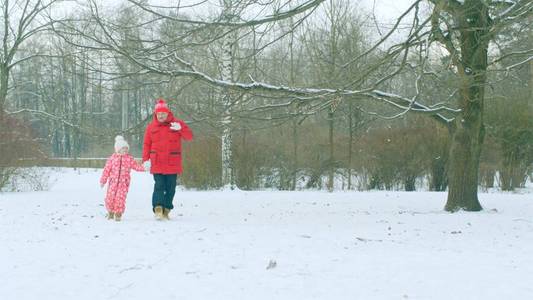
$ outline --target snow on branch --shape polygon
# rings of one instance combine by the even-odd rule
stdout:
[[[117,53],[142,69],[138,74],[156,74],[166,76],[170,78],[186,77],[206,83],[213,86],[247,92],[278,93],[292,98],[303,97],[318,99],[321,105],[312,107],[309,103],[301,102],[314,112],[329,106],[332,99],[354,96],[365,97],[401,110],[405,113],[409,111],[427,114],[444,123],[449,123],[460,110],[440,105],[432,107],[425,106],[418,101],[420,91],[412,98],[403,97],[399,95],[378,90],[377,85],[361,90],[353,90],[348,87],[339,89],[285,86],[259,82],[250,77],[250,82],[234,82],[230,80],[217,79],[195,68],[193,64],[181,57],[174,51],[167,53],[163,59],[171,59],[178,65],[168,69],[169,65],[148,57],[145,53],[132,51],[116,39],[112,31],[101,17],[97,5],[91,5],[91,12],[97,26],[101,29],[102,37],[96,37],[82,32],[74,28],[69,28],[77,35],[97,44],[99,49],[105,49]],[[403,63],[406,63],[408,48],[420,42],[420,38],[427,37],[428,32],[421,31],[430,20],[430,17],[421,22],[415,18],[414,23],[414,28],[410,33],[408,41],[399,45],[393,52],[398,54],[403,52]],[[315,7],[324,0],[310,1],[296,9],[291,10],[292,14]],[[228,26],[247,26],[251,24],[246,22],[231,23],[208,23],[210,24]],[[75,44],[68,38],[68,33],[60,35],[69,43]],[[419,0],[408,10],[418,10]],[[272,21],[267,18],[252,22],[267,22]],[[288,12],[280,16],[288,16]],[[453,116],[447,118],[444,114]],[[388,36],[378,43],[383,42]],[[281,18],[278,13],[277,18]]]
[[[39,110],[30,109],[24,108],[25,109],[20,109],[16,111],[7,111],[6,109],[5,113],[8,115],[11,115],[24,113],[39,114],[51,119],[58,121],[70,127],[81,129],[81,127],[65,119],[47,112]]]
[[[192,63],[188,62],[176,55],[173,57],[182,64],[186,69],[170,70],[162,70],[156,67],[145,64],[122,49],[115,49],[134,63],[146,70],[146,73],[157,74],[172,77],[187,77],[196,79],[214,86],[244,91],[258,91],[280,93],[287,94],[293,96],[308,96],[318,97],[324,99],[334,96],[352,96],[359,95],[368,97],[404,110],[435,115],[436,119],[443,122],[448,123],[454,118],[446,118],[441,113],[445,112],[454,114],[460,112],[460,110],[451,108],[444,106],[439,106],[431,108],[415,101],[416,97],[411,99],[394,94],[385,92],[378,90],[359,90],[339,89],[317,88],[299,88],[281,85],[274,85],[256,81],[250,76],[252,82],[248,83],[233,82],[217,79],[197,70]]]
[[[533,61],[533,56],[530,57],[524,60],[509,66],[505,67],[505,69],[507,72],[510,71],[510,70],[525,64],[531,61]]]
[[[291,17],[315,8],[319,6],[319,5],[326,0],[309,0],[289,10],[281,12],[277,12],[259,19],[245,20],[233,22],[223,21],[208,21],[187,19],[164,14],[156,11],[140,1],[132,0],[126,0],[129,2],[137,6],[143,10],[162,18],[182,23],[186,23],[196,25],[218,26],[233,27],[250,27],[281,20],[290,18]]]
[[[166,75],[174,77],[185,76],[194,78],[212,85],[221,87],[247,91],[258,91],[282,93],[297,96],[313,96],[325,99],[335,96],[353,96],[358,95],[365,96],[407,111],[432,114],[436,116],[441,121],[448,123],[454,118],[447,118],[440,113],[445,112],[456,114],[461,110],[442,106],[431,108],[406,97],[378,90],[367,91],[359,90],[340,90],[324,88],[298,88],[280,85],[275,85],[254,81],[250,83],[230,82],[216,79],[198,71],[190,70],[162,71],[154,69],[150,71],[162,75]]]
[[[494,65],[508,58],[515,57],[520,57],[525,56],[527,57],[523,60],[503,68],[505,71],[509,71],[514,68],[518,67],[532,60],[533,60],[533,49],[527,49],[529,50],[517,51],[505,54],[491,62],[489,65]]]
[[[533,0],[519,0],[517,1],[498,1],[498,5],[499,4],[507,5],[508,7],[494,18],[494,24],[502,23],[513,22],[519,19],[525,18],[533,13]]]

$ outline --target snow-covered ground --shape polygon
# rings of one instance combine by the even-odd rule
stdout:
[[[58,178],[48,192],[0,193],[0,299],[275,299],[533,299],[533,194],[494,193],[480,194],[484,212],[450,214],[442,211],[446,193],[418,192],[337,192],[176,192],[174,220],[159,223],[153,219],[150,202],[152,179],[147,173],[134,173],[123,222],[106,221],[103,203],[104,191],[98,187],[99,171],[89,170],[77,171],[63,169],[49,175]]]

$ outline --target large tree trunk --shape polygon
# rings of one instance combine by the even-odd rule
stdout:
[[[484,132],[482,125],[481,111],[467,121],[461,122],[462,118],[455,122],[456,127],[453,131],[452,135],[450,152],[448,177],[449,189],[448,197],[445,210],[453,212],[462,209],[469,211],[478,211],[482,209],[477,196],[479,166],[481,147]]]
[[[451,127],[451,141],[448,178],[449,186],[449,191],[445,210],[453,212],[462,209],[468,211],[478,211],[482,209],[477,196],[480,155],[484,136],[483,113],[484,92],[486,81],[487,59],[487,53],[489,38],[488,33],[490,19],[486,8],[481,0],[464,1],[463,13],[459,15],[460,28],[465,28],[460,31],[461,53],[461,64],[458,70],[462,80],[460,91],[459,105],[462,110],[455,120]]]

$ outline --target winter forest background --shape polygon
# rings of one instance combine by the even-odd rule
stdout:
[[[185,144],[183,184],[186,188],[215,189],[229,185],[245,190],[265,189],[296,190],[311,189],[342,190],[446,190],[452,184],[507,190],[523,187],[532,174],[533,152],[533,1],[438,0],[407,1],[403,10],[390,18],[378,13],[392,8],[382,1],[318,0],[269,0],[171,1],[167,3],[142,0],[112,1],[0,1],[1,6],[0,79],[0,188],[9,182],[22,165],[50,165],[101,166],[112,150],[114,135],[123,134],[129,140],[133,154],[140,158],[144,128],[151,119],[155,98],[166,98],[177,117],[185,120],[194,131],[195,141]],[[449,192],[448,205],[454,196],[467,202],[447,206],[448,211],[458,208],[477,209],[472,197]]]

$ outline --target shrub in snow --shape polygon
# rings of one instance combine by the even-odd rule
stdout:
[[[10,184],[10,189],[16,190],[12,180],[14,176],[22,176],[27,169],[20,169],[21,163],[25,160],[33,160],[37,161],[45,156],[40,145],[34,137],[35,135],[29,124],[21,120],[5,116],[0,122],[0,128],[3,128],[0,132],[0,191]],[[26,175],[35,179],[35,173]]]
[[[3,187],[2,191],[14,192],[37,191],[45,191],[49,189],[51,183],[50,180],[50,169],[46,168],[41,168],[35,167],[33,168],[17,168]]]

